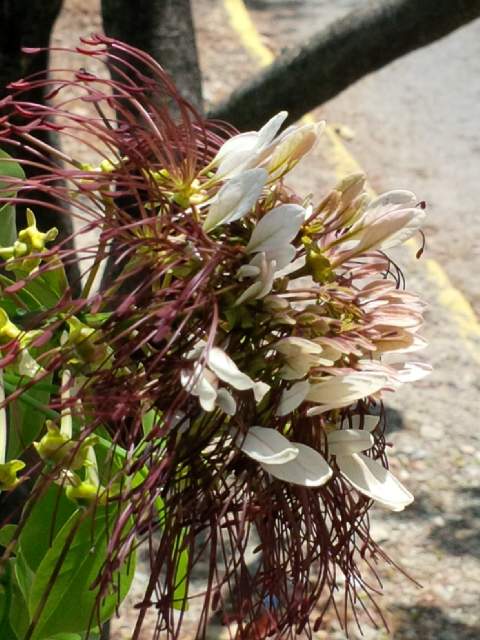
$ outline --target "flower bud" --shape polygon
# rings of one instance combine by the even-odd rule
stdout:
[[[20,483],[20,479],[17,478],[17,473],[25,467],[25,463],[20,460],[15,459],[0,465],[0,491],[8,491],[14,489]]]

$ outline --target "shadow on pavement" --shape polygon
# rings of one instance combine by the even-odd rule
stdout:
[[[463,488],[456,493],[459,494],[458,505],[453,518],[447,516],[444,526],[435,526],[430,533],[430,537],[434,544],[452,555],[468,555],[480,557],[480,488]],[[480,638],[480,630],[477,637]]]
[[[473,626],[458,622],[448,615],[446,611],[438,607],[430,606],[415,606],[410,609],[403,607],[396,610],[396,616],[399,622],[396,626],[393,636],[393,640],[479,640],[480,636],[480,626],[477,625]]]

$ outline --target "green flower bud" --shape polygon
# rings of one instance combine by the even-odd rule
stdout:
[[[69,331],[67,343],[75,347],[76,353],[81,361],[90,364],[94,363],[101,364],[107,359],[108,353],[107,347],[103,344],[98,344],[101,337],[101,332],[97,329],[90,327],[82,322],[74,316],[66,320],[69,327]]]
[[[20,483],[20,479],[17,478],[17,473],[25,467],[25,463],[20,460],[15,459],[0,465],[0,491],[8,491],[13,489]]]
[[[21,331],[15,324],[11,322],[7,314],[4,309],[0,307],[0,344],[6,344],[12,340],[17,339],[21,335]]]
[[[14,270],[19,269],[24,270],[30,273],[34,269],[40,264],[41,260],[39,257],[31,258],[27,257],[33,253],[37,254],[45,251],[46,243],[55,240],[58,234],[58,229],[54,227],[46,232],[42,232],[38,230],[35,216],[31,209],[26,210],[28,226],[20,231],[17,239],[11,247],[3,248],[0,253],[0,257],[8,259],[4,269],[9,270]],[[25,258],[19,262],[18,258]]]
[[[69,469],[77,470],[85,466],[87,459],[89,447],[93,446],[98,442],[98,438],[92,435],[88,437],[79,445],[77,441],[71,439],[62,433],[56,424],[49,420],[46,421],[47,433],[43,436],[39,442],[33,442],[34,446],[38,454],[43,460],[62,465]]]

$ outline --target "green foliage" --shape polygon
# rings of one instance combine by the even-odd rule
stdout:
[[[9,185],[8,180],[2,180],[1,177],[7,177],[21,180],[25,178],[24,172],[21,166],[12,160],[9,154],[0,149],[0,197],[5,198],[16,196],[16,192],[15,188],[9,189]],[[5,204],[0,204],[0,247],[5,247],[13,244],[16,238],[16,230],[15,207],[7,203]]]
[[[135,563],[133,554],[129,564],[123,566],[114,581],[119,592],[108,594],[97,609],[96,604],[98,595],[97,590],[92,588],[92,584],[98,576],[105,559],[109,529],[116,520],[102,510],[96,513],[95,519],[78,509],[64,525],[55,538],[52,545],[41,561],[36,571],[28,598],[28,609],[31,620],[36,620],[36,625],[31,640],[40,640],[58,633],[70,633],[81,632],[106,620],[114,613],[116,605],[127,593],[134,574]]]

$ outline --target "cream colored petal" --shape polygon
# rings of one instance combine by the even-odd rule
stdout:
[[[359,492],[376,501],[390,510],[399,511],[403,509],[414,500],[413,496],[398,480],[394,475],[377,462],[362,454],[356,453],[350,456],[337,456],[336,461],[342,474]]]
[[[422,379],[429,375],[432,371],[432,368],[429,364],[421,362],[408,362],[401,364],[395,364],[389,365],[397,371],[396,376],[400,383],[414,382]]]
[[[297,457],[299,449],[294,445],[284,436],[275,429],[257,426],[252,426],[244,438],[240,433],[235,440],[242,451],[251,458],[261,463],[267,463],[271,466],[278,466],[290,461]]]
[[[259,130],[258,135],[258,147],[263,148],[271,143],[289,114],[284,109],[274,116]]]
[[[333,376],[327,379],[326,381],[311,385],[307,400],[313,402],[320,403],[334,407],[343,407],[355,401],[368,396],[381,390],[388,382],[388,377],[377,373],[369,372],[356,372],[341,376]]]
[[[295,410],[304,400],[309,390],[310,385],[309,385],[308,381],[301,381],[296,383],[282,393],[282,396],[277,410],[276,415],[283,416],[288,414]]]
[[[363,415],[363,429],[370,432],[374,431],[377,427],[380,421],[380,417],[373,415]],[[362,426],[361,416],[359,415],[353,415],[351,418],[351,429],[358,429]],[[346,423],[348,426],[348,421]]]
[[[299,205],[291,204],[285,204],[277,207],[268,212],[258,223],[254,229],[251,238],[245,250],[250,253],[275,250],[283,247],[294,239],[298,233],[305,219],[305,209]]]
[[[345,429],[341,430],[338,430],[328,433],[327,439],[328,441],[328,450],[330,454],[338,456],[350,455],[370,449],[374,443],[374,439],[368,431],[355,429]]]
[[[276,264],[277,271],[282,270],[290,265],[296,254],[296,249],[292,244],[286,244],[288,245],[267,252],[266,255],[267,260],[270,261],[274,260]]]
[[[215,386],[208,379],[206,375],[202,375],[198,381],[195,386],[195,391],[194,395],[198,396],[201,407],[207,412],[212,412],[215,408],[217,393]]]
[[[273,348],[287,357],[292,356],[296,356],[299,354],[320,354],[323,352],[323,348],[320,344],[304,338],[295,336],[291,336],[282,339],[275,343]]]
[[[209,351],[207,357],[208,366],[221,380],[229,384],[236,389],[241,390],[253,389],[255,384],[253,380],[239,369],[235,363],[223,350],[218,347],[212,347]]]
[[[316,144],[321,133],[324,129],[325,123],[321,123],[307,124],[296,128],[283,137],[273,152],[266,166],[267,172],[273,176],[280,174],[294,166],[297,162],[311,151]]]
[[[293,484],[309,487],[316,487],[324,484],[332,477],[332,471],[322,455],[312,448],[300,443],[292,443],[297,447],[298,451],[297,457],[289,462],[282,464],[272,465],[274,464],[261,463],[261,465],[268,473],[281,480]]]
[[[261,381],[257,381],[254,385],[253,390],[255,399],[258,404],[270,390],[270,385],[266,383]]]
[[[217,394],[216,403],[218,407],[228,415],[235,416],[237,406],[234,398],[228,390],[224,388],[217,389]]]
[[[282,278],[295,272],[304,267],[306,263],[306,256],[301,256],[294,260],[282,268],[277,270],[275,274],[275,278]]]
[[[252,278],[256,277],[260,274],[261,270],[259,266],[257,266],[250,264],[242,265],[238,270],[236,276],[239,281],[241,281],[246,278]]]
[[[221,224],[226,224],[232,222],[241,218],[250,211],[259,198],[267,179],[267,171],[258,168],[246,171],[226,182],[221,188],[210,205],[208,214],[203,225],[204,231],[209,231]]]

